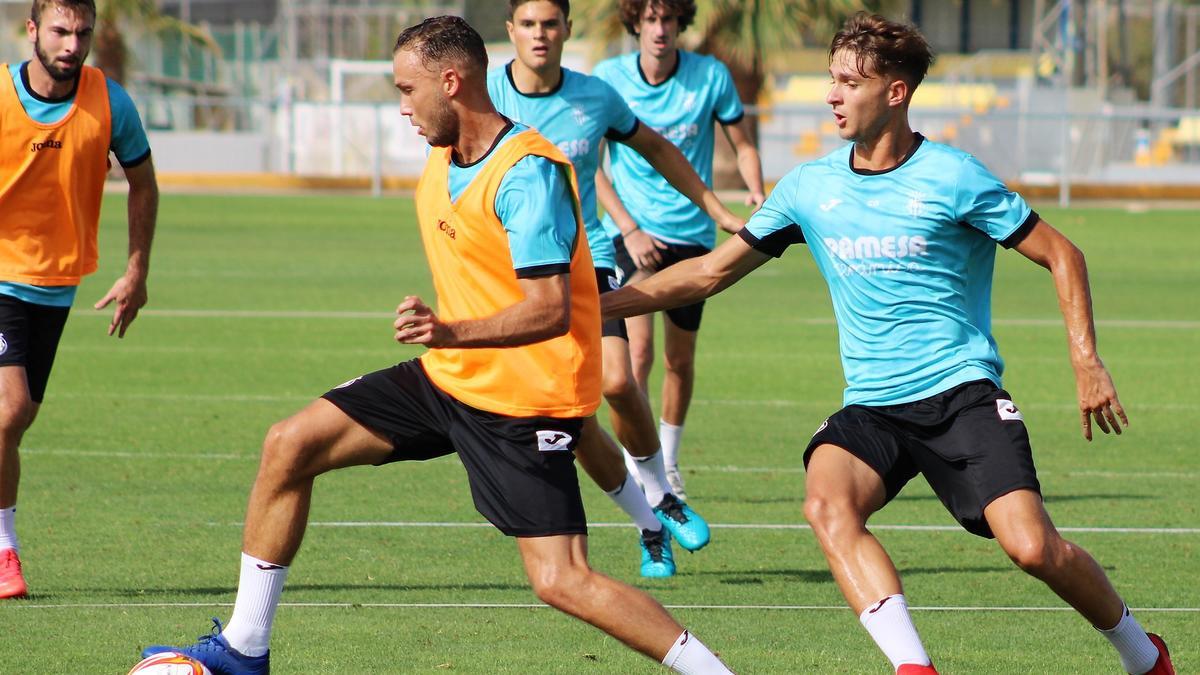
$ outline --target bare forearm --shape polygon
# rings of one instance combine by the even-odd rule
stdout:
[[[752,194],[765,194],[765,190],[760,156],[757,150],[753,145],[748,144],[738,149],[737,156],[738,171]]]
[[[695,303],[717,293],[721,288],[716,278],[706,278],[702,258],[692,258],[675,264],[641,281],[613,292],[606,293],[601,296],[601,307],[604,320],[637,316],[657,311]]]
[[[496,348],[521,346],[540,342],[566,334],[570,324],[569,307],[562,312],[546,311],[544,307],[528,301],[523,301],[486,318],[447,322],[446,326],[452,336],[451,343],[445,346],[459,348]]]
[[[643,139],[637,136],[639,144],[638,150],[655,169],[678,191],[707,213],[722,229],[732,232],[739,228],[744,223],[726,207],[703,181],[681,152],[676,146],[660,136],[656,134]]]
[[[1090,367],[1100,363],[1097,351],[1092,304],[1086,264],[1083,254],[1077,248],[1071,247],[1051,269],[1060,307],[1066,326],[1071,363],[1075,368]]]
[[[607,214],[611,217],[622,234],[626,234],[631,230],[637,228],[637,223],[626,209],[616,192],[610,180],[602,169],[598,169],[595,179],[597,198]]]
[[[151,249],[155,231],[159,198],[157,186],[152,183],[136,187],[131,186],[128,198],[127,212],[129,237],[127,273],[132,273],[144,279],[148,273]]]

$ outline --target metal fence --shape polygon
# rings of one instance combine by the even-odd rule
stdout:
[[[378,185],[383,176],[413,177],[419,174],[426,153],[425,142],[400,113],[397,101],[375,103],[291,101],[284,97],[269,101],[220,98],[149,96],[137,100],[154,145],[156,160],[163,172],[266,172],[301,175],[373,177]],[[911,115],[913,127],[931,139],[952,144],[976,155],[997,175],[1006,180],[1066,187],[1075,182],[1124,184],[1133,183],[1200,184],[1200,110],[1105,106],[1092,110],[1030,110],[1014,105],[985,112],[954,108],[914,110]],[[759,118],[760,147],[766,178],[775,181],[797,164],[815,159],[842,146],[827,106],[793,105],[748,111]],[[241,150],[231,153],[230,141]]]

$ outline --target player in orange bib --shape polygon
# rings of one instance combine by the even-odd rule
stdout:
[[[460,17],[437,17],[403,31],[394,50],[394,78],[401,97],[401,111],[433,147],[416,191],[417,218],[437,294],[437,311],[416,296],[408,296],[397,308],[395,340],[429,347],[423,357],[357,378],[336,388],[269,432],[247,511],[239,591],[229,626],[182,650],[217,673],[268,673],[271,626],[286,574],[303,538],[314,477],[342,467],[428,459],[456,452],[465,467],[476,509],[503,533],[514,537],[533,589],[542,601],[597,627],[636,650],[682,673],[728,673],[728,669],[648,595],[590,569],[586,554],[586,522],[572,455],[584,422],[599,406],[601,369],[599,300],[572,167],[567,158],[543,136],[496,113],[486,90],[487,55],[481,37]],[[156,646],[143,652],[147,655],[176,648]]]
[[[26,596],[27,588],[18,554],[15,518],[20,469],[19,443],[36,416],[42,402],[62,331],[82,277],[97,270],[97,234],[102,193],[108,169],[110,148],[122,166],[129,184],[129,257],[125,273],[95,306],[98,310],[116,301],[116,310],[107,332],[121,337],[147,300],[146,279],[159,195],[148,143],[135,107],[126,92],[97,69],[83,65],[91,45],[96,13],[93,0],[34,0],[26,29],[36,57],[20,64],[0,64],[0,599]]]

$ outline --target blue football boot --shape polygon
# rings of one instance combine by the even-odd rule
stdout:
[[[709,525],[685,503],[679,499],[673,494],[667,493],[653,511],[657,517],[671,533],[683,548],[689,551],[699,550],[709,543],[710,539]]]
[[[220,621],[213,618],[214,628],[211,634],[200,637],[195,645],[184,647],[177,647],[158,645],[147,647],[142,653],[142,658],[146,658],[155,654],[170,651],[184,654],[203,663],[215,675],[269,675],[269,653],[256,657],[245,656],[233,649],[221,634],[222,627]]]
[[[670,532],[665,527],[656,532],[649,530],[642,530],[640,539],[641,553],[641,576],[651,578],[665,578],[673,576],[676,570],[670,543],[671,537]]]

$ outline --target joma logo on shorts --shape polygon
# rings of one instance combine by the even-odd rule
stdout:
[[[35,142],[31,143],[31,152],[35,153],[44,149],[62,149],[62,142],[55,140],[47,140],[40,142]]]

